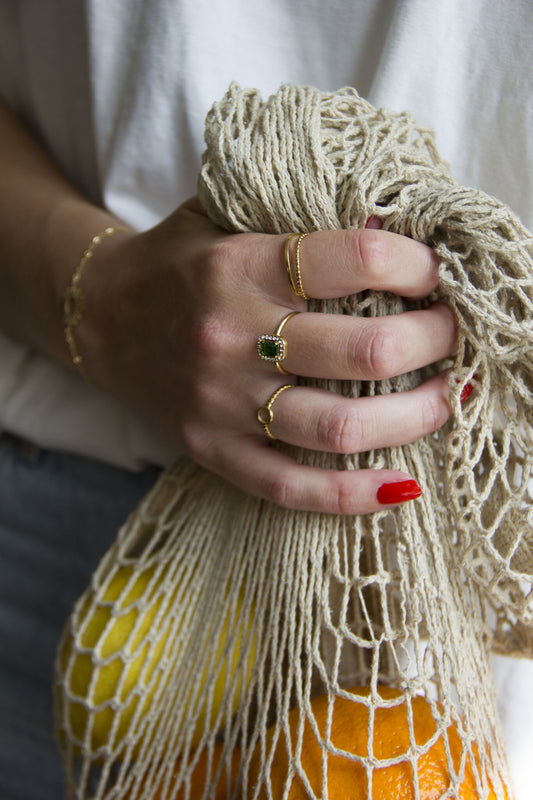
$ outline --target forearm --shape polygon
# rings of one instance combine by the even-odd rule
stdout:
[[[62,295],[69,284],[75,267],[93,235],[108,226],[118,224],[112,215],[89,202],[68,182],[47,152],[0,99],[0,250],[0,327],[13,338],[42,350],[65,363],[69,363],[69,354],[65,343],[62,320]]]

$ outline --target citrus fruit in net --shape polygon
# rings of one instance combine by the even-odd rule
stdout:
[[[206,747],[199,755],[194,755],[188,782],[181,781],[178,789],[175,788],[182,762],[178,759],[173,775],[168,781],[164,777],[159,785],[152,789],[154,783],[152,779],[150,788],[145,784],[127,796],[127,800],[137,800],[148,792],[149,800],[185,800],[186,796],[193,800],[200,800],[204,795],[207,786],[216,779],[215,793],[208,796],[214,800],[226,800],[233,795],[239,769],[241,756],[239,748],[235,747],[231,754],[229,761],[229,775],[227,762],[224,756],[224,762],[219,772],[220,761],[223,756],[223,746],[221,742],[215,741],[211,758]]]
[[[371,794],[367,795],[367,773],[362,763],[331,752],[327,752],[327,783],[329,800],[382,800],[415,800],[414,768],[416,772],[421,800],[438,800],[451,783],[444,737],[447,737],[454,771],[460,768],[462,744],[457,728],[451,725],[436,737],[437,726],[428,701],[419,696],[388,707],[377,707],[374,712],[371,752],[376,760],[399,759],[396,763],[372,769]],[[369,709],[366,703],[336,696],[333,707],[329,740],[333,747],[364,758],[368,756]],[[291,755],[299,765],[316,797],[322,797],[323,751],[308,718],[304,721],[299,760],[295,755],[298,738],[298,727],[302,712],[294,708],[289,714],[288,726],[291,742]],[[274,746],[275,728],[267,733],[266,754],[274,747],[273,757],[268,772],[270,791],[263,785],[258,799],[285,797],[284,792],[289,772],[289,762],[286,737],[282,730]],[[459,800],[476,800],[480,798],[470,760],[467,758],[458,793]],[[328,697],[321,696],[311,700],[311,708],[320,739],[325,737],[328,717]],[[288,800],[306,800],[310,796],[298,771],[291,780]],[[258,748],[251,762],[251,794],[262,772],[262,757]],[[402,693],[394,688],[379,687],[379,695],[384,700],[403,698]],[[347,691],[360,697],[369,697],[369,688],[353,688]],[[412,710],[412,727],[415,741],[410,743],[408,704]],[[499,800],[491,785],[487,800]],[[414,745],[422,746],[422,753],[416,757],[412,749]],[[413,767],[409,756],[411,752]]]
[[[116,753],[121,750],[127,737],[134,742],[132,754],[138,753],[140,723],[152,706],[156,692],[169,682],[173,669],[161,665],[169,637],[177,639],[180,634],[179,621],[174,627],[167,622],[177,590],[176,585],[167,589],[154,580],[155,565],[140,571],[136,564],[118,567],[104,589],[88,594],[75,619],[74,630],[63,640],[58,657],[61,689],[58,693],[58,713],[62,739],[66,734],[74,745],[74,749],[94,754],[106,746]],[[232,683],[239,663],[240,655],[251,625],[241,620],[242,603],[238,601],[232,619],[228,610],[221,619],[213,619],[210,624],[213,636],[217,635],[215,660],[216,676],[212,690],[212,701],[208,716],[205,707],[205,700],[201,699],[192,740],[193,747],[197,746],[205,728],[217,720],[227,685]],[[249,681],[255,658],[255,643],[253,639],[245,665],[239,674],[244,676],[245,683]],[[202,697],[208,684],[213,682],[207,667],[199,675],[198,695]],[[242,680],[238,676],[232,702],[232,713],[237,710]],[[225,649],[231,633],[233,640],[232,646]]]

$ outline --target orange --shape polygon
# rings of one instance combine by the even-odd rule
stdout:
[[[211,765],[208,776],[208,751],[204,748],[193,769],[190,780],[190,790],[189,797],[193,800],[198,800],[203,796],[207,783],[212,780],[216,772],[223,753],[223,743],[215,742]],[[150,800],[166,800],[170,798],[174,800],[183,800],[187,796],[185,787],[182,783],[176,795],[171,789],[172,783],[166,792],[161,786],[154,790],[154,794],[150,794]],[[228,793],[227,766],[223,767],[215,792],[214,800],[225,800],[232,795]],[[230,786],[235,787],[240,763],[240,750],[236,748],[232,751],[230,767]],[[177,777],[180,767],[180,761],[178,760],[173,778]],[[135,794],[135,798],[141,798],[145,786]],[[129,800],[134,800],[133,795]]]
[[[368,756],[367,737],[369,711],[365,704],[337,696],[333,708],[330,740],[334,747],[362,757]],[[401,756],[409,751],[408,703],[404,702],[392,707],[376,709],[374,719],[373,754],[378,760]],[[327,754],[328,800],[367,800],[367,778],[363,765],[339,755]],[[421,800],[437,800],[448,787],[450,782],[444,743],[442,735],[416,763]],[[411,764],[408,759],[397,764],[373,769],[371,800],[414,800],[415,794]],[[301,750],[301,766],[316,797],[322,797],[322,750],[310,723],[306,717]],[[414,733],[417,745],[424,745],[436,732],[436,723],[432,716],[430,704],[423,697],[414,697],[411,702]],[[282,732],[276,745],[270,770],[271,792],[273,798],[282,798],[288,772],[288,760],[285,736]],[[325,735],[328,710],[328,696],[320,696],[310,702],[320,737]],[[467,761],[463,780],[459,792],[459,800],[479,800],[471,763]],[[461,740],[455,726],[451,725],[446,732],[455,769],[460,768]],[[288,796],[289,800],[307,800],[308,795],[301,777],[297,773],[293,779]],[[296,748],[298,723],[301,711],[294,709],[289,714],[289,727],[293,754]],[[251,787],[255,786],[261,767],[261,757],[258,749],[251,762]],[[402,697],[401,691],[388,687],[380,687],[379,692],[383,699]],[[360,696],[368,696],[369,688],[353,688],[347,691]],[[267,753],[270,752],[274,729],[267,732]],[[487,800],[498,800],[491,785]],[[258,800],[266,800],[268,794],[264,785]]]

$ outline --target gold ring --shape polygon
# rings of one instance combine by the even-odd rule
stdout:
[[[294,384],[285,384],[277,389],[271,396],[265,405],[259,408],[256,415],[259,422],[263,427],[268,437],[273,440],[277,439],[272,434],[269,427],[274,418],[272,407],[275,401],[284,390],[294,387]]]
[[[265,361],[274,362],[277,368],[282,374],[287,375],[293,374],[281,367],[280,362],[286,358],[288,346],[285,338],[280,335],[283,328],[289,319],[300,313],[296,311],[290,313],[283,318],[274,335],[267,334],[259,336],[257,343],[257,351],[260,358]]]
[[[304,238],[310,234],[307,233],[301,234],[295,233],[289,235],[286,239],[284,245],[284,252],[285,264],[291,288],[295,295],[306,300],[310,299],[303,287],[301,275],[300,256],[300,250],[301,244]],[[294,276],[293,273],[293,266],[291,260],[290,243],[296,238],[296,244],[294,250]]]

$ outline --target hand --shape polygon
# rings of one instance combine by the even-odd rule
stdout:
[[[272,446],[255,415],[277,388],[298,378],[281,376],[274,364],[260,360],[255,346],[260,333],[274,333],[282,319],[292,311],[306,312],[307,303],[292,293],[283,263],[284,236],[256,234],[227,234],[209,222],[197,200],[193,198],[158,226],[142,234],[119,234],[109,241],[101,256],[110,262],[87,271],[85,289],[87,311],[78,331],[87,369],[95,381],[136,411],[164,436],[200,464],[251,493],[287,507],[345,514],[363,514],[382,508],[376,496],[380,485],[405,481],[411,476],[389,470],[334,471],[299,465]],[[282,367],[297,376],[359,380],[383,379],[411,371],[451,355],[456,347],[456,328],[451,310],[440,302],[426,309],[373,319],[303,312],[288,321],[282,333],[290,345]],[[444,376],[434,377],[410,392],[354,400],[304,386],[285,391],[276,399],[270,431],[279,440],[309,449],[349,453],[409,443],[435,430],[449,418],[448,387]],[[426,297],[438,284],[438,260],[430,248],[402,236],[379,230],[314,232],[300,246],[305,288],[311,298],[337,298],[367,289],[387,290],[412,299]]]

